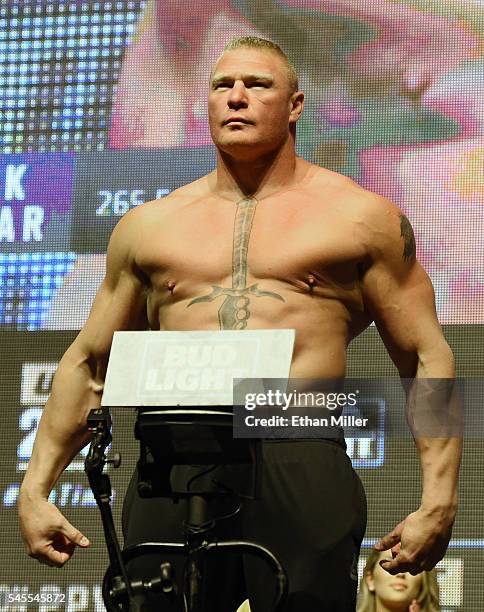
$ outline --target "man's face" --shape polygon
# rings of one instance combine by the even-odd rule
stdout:
[[[289,134],[289,125],[297,120],[299,113],[294,111],[285,64],[278,56],[270,52],[247,48],[243,48],[224,53],[212,71],[208,102],[209,122],[212,139],[218,148],[230,154],[248,156],[265,153],[278,148],[284,143]]]

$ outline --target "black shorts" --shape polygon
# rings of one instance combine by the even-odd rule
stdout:
[[[221,539],[243,539],[256,542],[270,549],[284,565],[289,578],[289,594],[283,612],[348,612],[356,610],[357,566],[359,551],[366,527],[366,498],[360,479],[354,471],[342,445],[328,440],[269,440],[263,442],[260,497],[255,500],[243,500],[241,511],[230,519],[221,520],[217,525],[217,536]],[[233,554],[214,558],[205,580],[206,596],[211,612],[234,612],[245,599],[249,599],[252,612],[268,612],[275,590],[273,574],[261,559]],[[126,546],[148,541],[183,541],[182,522],[185,518],[185,501],[175,503],[170,499],[163,498],[143,499],[138,496],[135,472],[129,486],[123,508],[123,532]],[[161,559],[154,554],[131,561],[128,569],[132,578],[150,578],[159,567]],[[210,511],[214,517],[228,514],[235,504],[232,498],[216,504]],[[165,558],[171,561],[179,583],[183,574],[183,557]],[[153,599],[145,610],[171,610]]]

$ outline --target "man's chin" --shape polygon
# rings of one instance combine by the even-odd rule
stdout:
[[[217,148],[224,153],[233,156],[251,156],[257,155],[259,151],[263,152],[263,146],[252,139],[240,138],[235,138],[231,139],[222,139],[219,141],[214,143]]]
[[[261,155],[267,152],[267,143],[241,134],[234,137],[225,137],[213,141],[219,151],[228,155],[236,157],[253,158]]]

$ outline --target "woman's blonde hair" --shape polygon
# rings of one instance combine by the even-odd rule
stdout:
[[[422,572],[422,579],[421,588],[417,600],[420,607],[420,612],[440,612],[439,593],[439,589],[435,570]],[[375,612],[376,608],[376,598],[375,593],[369,590],[366,580],[367,574],[373,574],[374,568],[380,556],[380,552],[372,550],[368,556],[361,581],[358,595],[357,612]]]

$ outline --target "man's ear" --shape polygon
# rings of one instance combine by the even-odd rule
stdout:
[[[371,572],[367,572],[365,576],[365,580],[369,591],[373,593],[375,590],[373,575]]]
[[[301,90],[292,94],[290,100],[290,114],[289,123],[296,123],[303,111],[304,105],[304,94]]]

